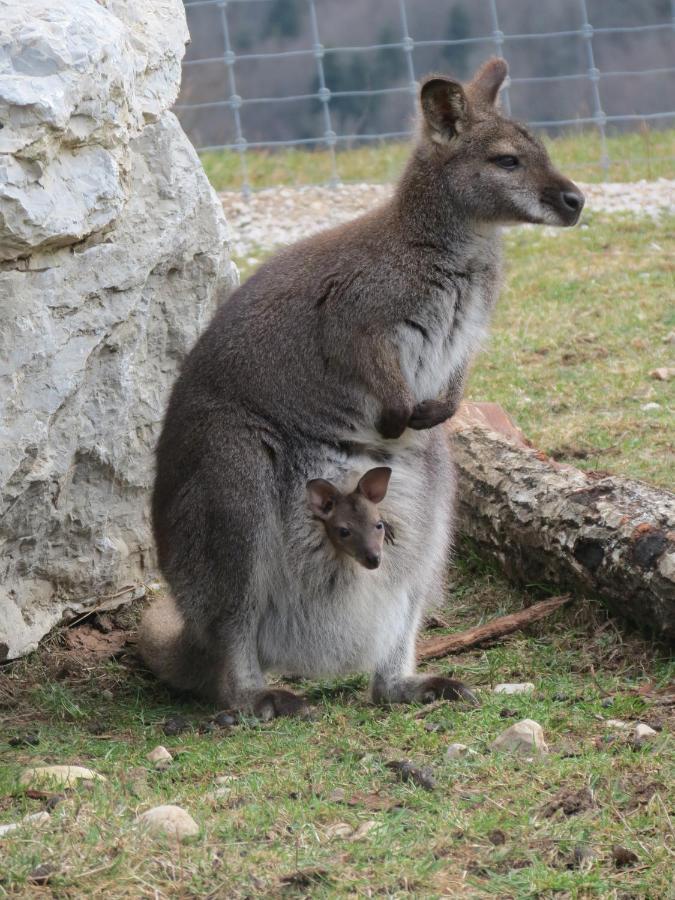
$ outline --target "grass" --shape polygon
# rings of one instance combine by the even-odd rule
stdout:
[[[445,703],[424,714],[417,707],[374,708],[365,701],[362,679],[301,685],[317,708],[314,721],[247,722],[229,730],[198,733],[213,711],[189,701],[176,702],[128,657],[115,662],[74,661],[57,636],[40,652],[5,669],[0,678],[3,741],[27,732],[38,733],[38,746],[11,747],[0,742],[0,823],[43,809],[48,799],[30,799],[17,783],[22,767],[42,763],[82,763],[107,776],[107,784],[67,791],[39,832],[24,828],[1,838],[0,896],[39,896],[27,876],[40,863],[54,868],[45,892],[56,897],[222,897],[453,896],[510,898],[667,897],[671,888],[674,834],[668,812],[673,802],[672,738],[668,733],[667,707],[655,705],[659,690],[673,678],[673,665],[637,637],[625,638],[588,603],[489,649],[438,662],[435,667],[483,688],[483,706],[476,710]],[[445,613],[453,630],[522,605],[523,595],[503,584],[493,572],[465,562],[453,571],[452,600]],[[551,753],[533,763],[489,752],[489,743],[514,720],[499,715],[507,706],[517,718],[532,717],[543,726]],[[202,827],[199,836],[182,845],[139,835],[135,815],[160,803],[177,803],[188,809]],[[610,716],[664,726],[652,744],[638,751],[602,720]],[[432,792],[398,781],[385,762],[404,758],[433,767],[438,787]],[[504,698],[488,692],[495,681],[535,681],[535,695]],[[547,813],[546,804],[560,792],[583,792],[577,814]],[[169,770],[156,771],[144,756],[160,742],[175,755]],[[377,824],[360,839],[330,837],[332,825],[346,823],[355,829],[369,821]],[[193,726],[179,736],[164,736],[161,724],[178,712]],[[465,760],[445,761],[445,747],[457,740],[478,751]],[[616,844],[635,852],[637,864],[618,869],[611,855]],[[587,867],[574,866],[575,847],[588,845],[595,855]]]
[[[631,181],[673,176],[673,145],[675,141],[675,129],[653,130],[646,127],[632,133],[610,135],[607,139],[608,168],[604,170],[599,163],[602,154],[599,134],[595,131],[574,131],[556,138],[545,138],[554,162],[572,178],[583,182],[616,181]],[[296,186],[329,182],[333,176],[331,156],[328,151],[290,148],[278,151],[246,151],[247,182],[253,190],[284,185]],[[344,182],[387,182],[395,179],[402,169],[409,152],[408,143],[382,142],[338,151],[336,155],[337,176]],[[206,173],[217,191],[238,190],[243,186],[242,161],[239,153],[232,151],[206,151],[200,155]]]

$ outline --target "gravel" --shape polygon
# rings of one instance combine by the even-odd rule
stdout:
[[[295,188],[273,188],[261,190],[247,197],[238,192],[223,192],[220,196],[231,230],[234,256],[253,264],[258,261],[260,252],[267,252],[296,241],[324,228],[342,223],[381,203],[391,195],[392,184],[358,184],[340,185],[335,188],[315,186]],[[662,179],[624,183],[579,184],[586,197],[586,212],[625,213],[656,217],[665,211],[675,212],[675,179]]]

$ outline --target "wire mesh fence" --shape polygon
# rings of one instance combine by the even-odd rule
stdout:
[[[561,0],[551,3],[522,0],[455,0],[451,3],[430,0],[292,0],[184,0],[193,43],[184,62],[183,90],[175,111],[199,152],[222,152],[237,160],[231,179],[247,193],[253,184],[249,165],[256,155],[290,151],[324,151],[328,164],[317,170],[316,180],[333,185],[341,183],[339,153],[346,149],[407,139],[411,135],[420,75],[443,69],[466,77],[470,68],[491,54],[507,58],[512,72],[501,95],[504,111],[553,136],[564,132],[593,133],[592,158],[583,160],[605,178],[611,177],[614,163],[609,136],[614,133],[670,129],[675,116],[675,0],[644,0],[639,4],[616,0]],[[620,163],[643,160],[645,144],[620,145]],[[670,165],[675,157],[668,131],[655,158]]]

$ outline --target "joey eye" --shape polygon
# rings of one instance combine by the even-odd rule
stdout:
[[[340,537],[344,539],[345,539],[349,537],[351,533],[349,529],[344,527],[340,527],[338,531]]]
[[[501,168],[508,170],[513,170],[519,166],[519,161],[517,157],[512,155],[501,155],[493,158],[493,162]]]
[[[376,523],[375,528],[378,530],[382,530],[384,527],[384,525],[382,521],[380,521]]]

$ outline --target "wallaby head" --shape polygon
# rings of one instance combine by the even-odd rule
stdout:
[[[376,467],[365,473],[352,493],[344,494],[329,481],[322,479],[310,480],[307,484],[309,504],[314,515],[323,521],[328,537],[338,552],[346,554],[368,569],[379,568],[387,528],[379,515],[378,504],[385,498],[392,469],[385,467]]]
[[[487,61],[467,85],[445,76],[430,76],[421,86],[421,137],[404,179],[419,183],[420,179],[452,200],[453,211],[462,213],[476,224],[506,224],[529,223],[569,226],[576,224],[584,204],[584,198],[576,185],[564,177],[555,169],[543,144],[525,126],[503,116],[496,105],[497,95],[509,71],[503,59],[494,58]]]

